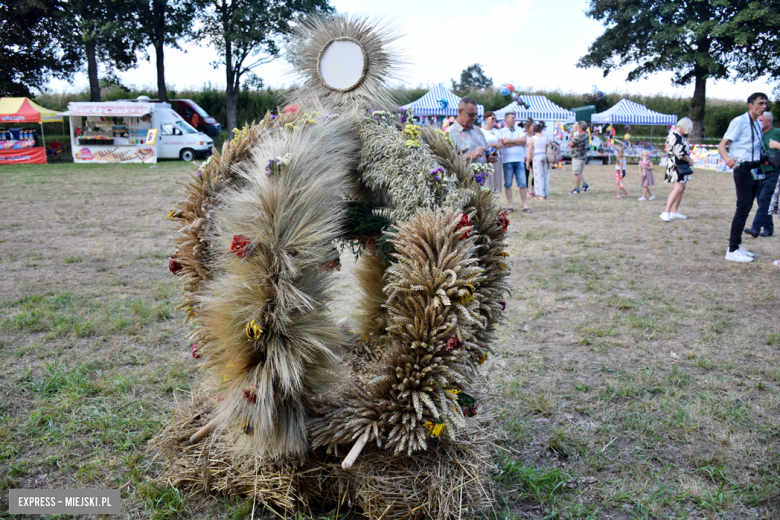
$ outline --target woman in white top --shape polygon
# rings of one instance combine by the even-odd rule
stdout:
[[[492,165],[494,171],[484,185],[487,186],[500,193],[503,187],[504,180],[503,179],[502,162],[500,149],[503,148],[503,141],[499,138],[495,129],[496,119],[495,115],[493,111],[487,111],[484,115],[484,123],[481,130],[489,146],[496,149],[496,154],[498,158],[497,162]]]
[[[550,166],[547,160],[546,151],[548,142],[548,138],[542,135],[542,125],[538,123],[534,125],[534,134],[529,143],[529,152],[532,152],[526,158],[526,162],[527,166],[533,165],[534,184],[537,200],[543,200],[547,198],[550,188]]]
[[[533,155],[530,151],[530,143],[533,136],[533,128],[534,124],[530,117],[525,124],[526,141],[525,150],[525,157],[527,158]],[[526,167],[526,185],[528,189],[528,195],[532,197],[535,196],[533,175],[532,168]],[[526,161],[527,165],[532,163]]]

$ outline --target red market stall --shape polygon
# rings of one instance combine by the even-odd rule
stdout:
[[[26,98],[6,98],[0,98],[0,164],[47,164],[42,122],[63,122],[59,113],[45,108]],[[36,140],[35,131],[22,128],[9,128],[13,126],[25,123],[37,123],[41,125],[41,146],[36,146]]]

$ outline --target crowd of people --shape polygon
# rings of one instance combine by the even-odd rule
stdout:
[[[718,147],[721,158],[733,172],[736,191],[736,210],[732,222],[726,261],[752,262],[755,256],[741,244],[743,233],[758,237],[769,237],[774,233],[772,214],[777,214],[780,204],[780,153],[770,154],[772,150],[780,150],[780,129],[774,128],[772,114],[766,111],[768,99],[764,93],[756,93],[747,98],[748,112],[733,120]],[[472,162],[493,164],[494,172],[486,184],[499,194],[503,185],[508,211],[515,211],[512,187],[516,185],[520,194],[523,212],[532,213],[527,199],[546,200],[550,190],[550,163],[548,159],[548,138],[543,134],[544,124],[530,120],[518,125],[515,113],[506,113],[503,128],[498,128],[495,114],[491,111],[485,112],[481,128],[475,125],[478,117],[478,108],[475,99],[465,97],[459,102],[457,119],[447,130],[458,152]],[[665,222],[688,219],[679,210],[686,187],[693,173],[693,165],[688,138],[694,125],[688,117],[679,120],[671,129],[666,140],[667,161],[664,181],[673,185],[660,218]],[[587,122],[578,122],[572,126],[569,147],[574,177],[574,188],[569,194],[581,194],[591,189],[583,175],[590,145]],[[653,172],[654,166],[648,152],[644,152],[639,163],[639,169],[643,191],[639,201],[656,199],[649,188],[655,184]],[[630,192],[625,188],[626,165],[623,150],[618,148],[616,165],[616,198],[628,197]],[[746,219],[757,199],[758,208],[751,227],[745,229]]]

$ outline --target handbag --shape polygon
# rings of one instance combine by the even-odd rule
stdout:
[[[686,162],[685,162],[680,163],[675,165],[677,172],[679,176],[684,176],[693,174],[693,171],[690,165]]]

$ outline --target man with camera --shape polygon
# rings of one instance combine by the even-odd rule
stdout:
[[[758,189],[758,181],[765,177],[760,167],[765,160],[762,156],[762,125],[758,119],[766,110],[768,99],[764,93],[754,93],[748,99],[748,112],[732,120],[718,148],[719,154],[729,168],[733,168],[737,199],[735,213],[731,227],[728,250],[725,256],[726,261],[752,262],[755,256],[741,245],[742,233]]]
[[[478,109],[476,101],[469,97],[464,97],[459,102],[456,122],[449,126],[447,130],[459,155],[463,155],[469,161],[483,164],[487,162],[494,163],[498,160],[494,150],[489,152],[487,142],[481,130],[474,125],[478,115]]]
[[[764,180],[759,182],[758,196],[758,207],[751,227],[743,230],[754,237],[769,237],[773,235],[773,218],[768,211],[771,198],[774,193],[780,171],[771,164],[764,164],[762,167],[763,173],[767,176]],[[762,139],[763,149],[765,153],[769,153],[769,144],[771,140],[780,141],[780,128],[773,127],[773,114],[767,110],[758,118],[762,125],[763,138]]]

